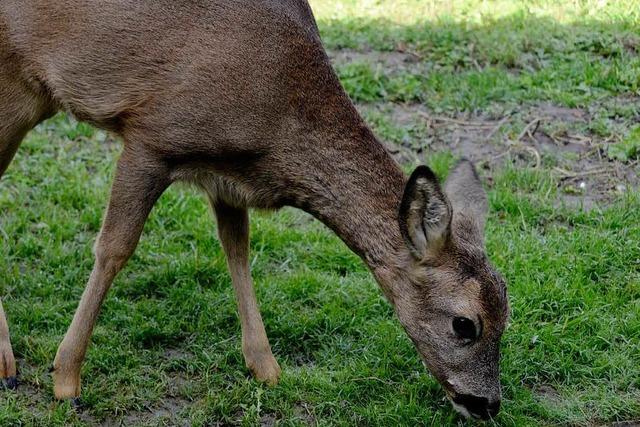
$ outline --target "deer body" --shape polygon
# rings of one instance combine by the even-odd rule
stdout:
[[[506,315],[504,289],[484,258],[481,235],[486,198],[468,162],[455,169],[443,192],[430,171],[421,168],[409,181],[361,119],[339,82],[323,49],[311,10],[305,0],[144,1],[116,0],[101,2],[66,0],[61,2],[4,0],[0,4],[0,175],[5,171],[26,132],[61,108],[88,122],[119,135],[124,142],[103,227],[95,246],[96,263],[77,311],[54,361],[54,390],[57,398],[78,398],[80,391],[80,369],[99,310],[112,281],[134,251],[149,211],[162,192],[174,181],[190,181],[203,188],[213,206],[238,301],[246,362],[257,378],[275,384],[281,372],[269,346],[254,294],[248,264],[248,208],[276,208],[286,205],[302,208],[329,226],[370,268],[428,366],[462,410],[477,416],[493,415],[500,396],[497,380],[497,346]],[[435,335],[429,333],[429,303],[421,302],[430,294],[444,298],[453,293],[448,304],[479,312],[495,310],[485,316],[486,344],[476,352],[485,359],[472,381],[446,364],[444,354],[433,358]],[[15,378],[15,368],[4,313],[0,309],[0,378]],[[461,292],[455,290],[454,269],[479,270],[465,279],[475,281]],[[437,281],[440,288],[427,290],[418,283]],[[459,222],[464,234],[459,240],[453,227]],[[446,194],[449,187],[462,196]]]

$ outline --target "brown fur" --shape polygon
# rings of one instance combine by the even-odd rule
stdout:
[[[330,227],[369,266],[429,368],[451,394],[482,396],[491,401],[499,400],[498,344],[506,319],[505,287],[486,261],[481,239],[487,200],[472,167],[466,162],[453,171],[443,191],[431,174],[408,186],[404,175],[359,116],[331,68],[308,4],[303,0],[228,0],[84,1],[4,0],[0,7],[0,174],[6,169],[26,131],[59,109],[120,136],[124,142],[103,227],[96,244],[94,268],[72,323],[54,361],[54,390],[57,398],[77,397],[80,392],[80,369],[101,304],[113,280],[134,251],[147,215],[162,192],[174,181],[190,181],[205,189],[214,207],[239,306],[246,363],[258,378],[275,384],[281,371],[270,350],[253,291],[248,266],[248,208],[277,208],[286,204],[306,210]],[[462,346],[451,333],[451,317],[463,315],[483,322],[486,333],[473,346]],[[4,377],[16,375],[4,315],[0,310],[0,374]],[[412,208],[398,213],[403,194]]]

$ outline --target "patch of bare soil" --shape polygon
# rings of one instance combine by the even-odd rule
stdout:
[[[348,65],[354,63],[365,63],[375,68],[385,69],[385,73],[392,75],[402,72],[409,72],[414,74],[425,73],[428,69],[429,65],[423,61],[419,55],[410,52],[392,51],[383,52],[381,51],[371,51],[365,52],[347,49],[340,49],[342,50],[328,51],[329,58],[334,66]]]
[[[317,420],[312,411],[310,405],[304,402],[299,402],[294,408],[294,413],[296,417],[302,421],[305,425],[310,426],[315,426],[318,424]]]
[[[555,388],[550,385],[543,384],[533,387],[532,392],[543,402],[555,406],[559,405],[562,401],[562,398],[559,393]]]
[[[28,406],[35,416],[44,418],[46,414],[39,408],[45,407],[50,403],[46,396],[46,392],[41,385],[37,385],[29,383],[19,383],[18,394],[22,397],[26,399]]]
[[[272,427],[276,425],[277,419],[275,415],[271,414],[267,414],[267,415],[262,416],[260,420],[260,427]]]
[[[194,356],[193,355],[187,351],[181,349],[175,348],[167,348],[164,352],[164,358],[170,361],[177,360],[185,360],[190,359]]]
[[[172,372],[166,386],[166,393],[158,403],[145,402],[141,409],[131,410],[119,416],[110,417],[99,423],[87,412],[80,413],[80,418],[91,425],[100,425],[104,427],[129,426],[157,426],[161,425],[180,426],[186,426],[190,425],[186,412],[194,404],[185,396],[185,392],[193,382],[186,374],[179,372]],[[192,356],[190,353],[174,349],[169,349],[165,351],[164,357],[169,360],[179,360],[186,359]]]
[[[106,427],[135,426],[156,426],[158,425],[187,426],[191,425],[188,419],[180,416],[180,412],[189,407],[190,402],[183,398],[172,396],[166,396],[159,405],[142,409],[137,411],[130,411],[120,418],[110,418],[103,421],[99,426]]]
[[[386,117],[394,127],[409,129],[419,129],[409,141],[404,141],[400,144],[387,144],[389,150],[400,163],[419,163],[427,153],[449,150],[456,155],[466,157],[477,163],[490,181],[492,172],[509,163],[516,167],[529,167],[546,170],[558,178],[562,197],[557,203],[590,209],[596,205],[604,205],[616,196],[638,186],[640,182],[640,167],[637,160],[625,163],[609,159],[606,155],[608,144],[619,142],[624,135],[612,135],[605,138],[589,130],[593,116],[592,112],[574,108],[566,108],[546,103],[518,106],[517,111],[468,115],[449,115],[437,114],[418,104],[403,105],[388,103],[359,105],[363,113],[374,111]],[[640,99],[622,100],[640,104]]]

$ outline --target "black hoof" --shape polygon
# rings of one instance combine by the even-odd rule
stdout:
[[[4,388],[10,390],[16,390],[18,386],[18,382],[17,377],[13,376],[15,377],[10,377],[3,379],[2,380],[2,388]]]
[[[80,397],[76,397],[69,400],[71,406],[75,411],[79,412],[83,410],[84,408],[83,402],[82,401]]]

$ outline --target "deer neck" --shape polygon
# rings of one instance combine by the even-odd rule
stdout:
[[[381,144],[360,120],[356,128],[328,136],[323,135],[323,140],[309,145],[313,153],[308,153],[302,187],[298,192],[294,205],[313,215],[336,233],[352,251],[361,257],[376,277],[386,296],[392,300],[400,290],[393,288],[401,271],[402,259],[408,252],[400,233],[398,222],[398,212],[406,181],[405,175]]]

